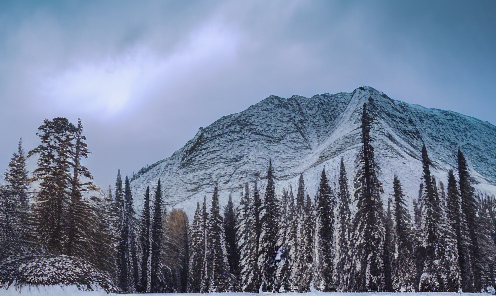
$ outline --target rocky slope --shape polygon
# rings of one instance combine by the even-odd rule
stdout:
[[[331,183],[337,182],[339,160],[344,158],[351,189],[355,170],[355,160],[360,144],[360,120],[362,104],[366,102],[374,120],[372,132],[377,162],[380,168],[379,177],[383,184],[384,191],[383,198],[387,199],[391,194],[393,175],[398,175],[410,200],[417,196],[421,177],[421,147],[424,142],[433,161],[433,173],[439,181],[446,183],[448,170],[456,168],[456,152],[460,146],[470,166],[476,189],[492,194],[496,194],[496,127],[486,122],[450,111],[431,109],[391,99],[385,94],[370,87],[360,87],[351,93],[323,94],[308,98],[296,96],[287,99],[271,96],[242,112],[222,117],[206,128],[200,128],[196,136],[171,156],[141,170],[132,180],[133,194],[139,209],[146,186],[155,187],[160,177],[163,185],[166,203],[170,206],[182,208],[191,216],[198,201],[202,201],[204,196],[210,198],[215,182],[219,184],[221,205],[226,203],[228,197],[231,193],[235,202],[239,199],[244,183],[259,179],[259,188],[264,189],[264,179],[270,158],[273,163],[277,180],[275,192],[281,192],[283,188],[296,188],[299,174],[303,172],[307,191],[311,196],[315,196],[321,171],[324,167]]]

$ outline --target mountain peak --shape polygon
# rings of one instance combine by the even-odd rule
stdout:
[[[310,98],[295,95],[287,99],[272,95],[242,112],[223,117],[207,127],[201,128],[195,136],[170,157],[161,161],[136,176],[132,184],[137,197],[142,197],[147,185],[154,186],[159,178],[167,185],[165,192],[168,204],[184,208],[188,214],[192,214],[198,201],[213,191],[213,184],[218,181],[221,204],[225,204],[230,193],[236,201],[246,182],[252,183],[261,176],[258,188],[263,188],[264,177],[270,158],[273,164],[277,192],[297,186],[297,178],[303,173],[308,193],[313,197],[318,186],[319,173],[325,168],[331,184],[337,181],[340,159],[344,159],[351,189],[355,168],[355,159],[360,147],[360,120],[363,103],[367,103],[367,107],[374,120],[371,134],[379,168],[379,175],[385,191],[383,198],[387,199],[392,189],[392,181],[395,174],[400,177],[406,194],[411,198],[418,196],[422,166],[420,160],[421,147],[424,142],[434,163],[433,174],[437,179],[446,182],[448,170],[456,167],[456,151],[460,146],[471,167],[477,189],[496,193],[496,127],[479,120],[448,111],[426,108],[391,99],[383,93],[369,86],[362,86],[349,93],[328,94],[316,95]]]

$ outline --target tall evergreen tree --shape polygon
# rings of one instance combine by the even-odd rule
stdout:
[[[97,190],[99,188],[91,181],[93,177],[87,168],[81,164],[81,160],[88,157],[89,151],[85,142],[86,138],[83,134],[83,127],[80,119],[78,119],[78,123],[73,132],[74,142],[70,160],[72,168],[72,176],[70,188],[70,199],[66,225],[67,241],[66,251],[68,255],[81,254],[88,248],[87,244],[91,229],[88,224],[91,220],[88,209],[89,205],[82,199],[82,193],[84,192]]]
[[[229,266],[229,272],[233,275],[234,281],[232,290],[236,290],[238,289],[237,285],[239,276],[239,263],[240,259],[239,250],[237,243],[237,236],[238,236],[236,227],[237,223],[237,213],[235,209],[233,204],[231,195],[229,195],[228,205],[224,208],[224,227],[226,243],[227,251],[227,255]]]
[[[162,227],[162,193],[161,184],[159,178],[155,194],[153,210],[153,215],[151,227],[151,248],[150,261],[151,259],[150,271],[151,275],[150,280],[150,292],[159,293],[164,289],[163,285],[163,281],[160,275],[160,269],[162,266],[161,262],[162,234],[163,234]]]
[[[280,238],[278,243],[279,247],[275,260],[278,266],[276,274],[276,291],[298,291],[298,279],[295,274],[296,266],[297,241],[298,227],[297,218],[294,201],[294,198],[291,187],[289,193],[284,189],[280,209],[281,210],[279,223],[280,227]]]
[[[392,258],[394,251],[393,252],[394,246],[394,242],[395,238],[393,234],[393,219],[391,209],[391,199],[389,199],[388,202],[387,212],[384,223],[385,227],[385,233],[383,249],[384,274],[384,291],[389,292],[393,292],[393,283],[392,262]]]
[[[28,251],[30,244],[30,232],[28,220],[30,214],[28,200],[28,184],[29,182],[26,167],[26,161],[21,139],[18,145],[18,152],[14,153],[8,165],[8,168],[4,174],[4,178],[6,185],[0,194],[0,221],[0,230],[3,234],[3,239],[0,239],[0,259],[15,254],[22,254]]]
[[[465,227],[462,220],[462,215],[460,205],[460,195],[457,187],[457,183],[452,169],[448,172],[447,199],[447,219],[451,230],[454,234],[455,243],[452,247],[456,248],[458,255],[458,260],[457,264],[460,270],[461,287],[463,291],[471,291],[472,283],[472,272],[468,260],[467,239]]]
[[[136,291],[139,287],[140,280],[138,267],[137,254],[136,227],[136,214],[134,210],[133,201],[129,178],[126,175],[125,182],[125,188],[124,192],[125,204],[125,220],[127,223],[129,239],[128,243],[129,251],[129,260],[128,265],[130,268],[129,274],[130,273],[132,283],[131,286],[132,287],[131,291]]]
[[[393,182],[394,210],[395,233],[396,255],[393,261],[393,287],[395,291],[409,291],[411,292],[415,290],[415,272],[416,274],[414,258],[414,239],[412,231],[412,224],[411,217],[407,209],[401,183],[397,176],[395,174]]]
[[[425,143],[422,148],[423,176],[423,191],[421,200],[423,207],[423,211],[422,230],[424,234],[422,244],[425,251],[425,258],[423,262],[422,274],[420,280],[420,291],[427,292],[435,292],[442,291],[445,285],[444,281],[445,277],[441,262],[441,248],[440,227],[439,223],[441,218],[441,211],[439,205],[439,198],[437,192],[435,183],[431,175],[430,170],[431,162],[428,156]]]
[[[36,154],[40,155],[37,162],[38,166],[33,173],[33,181],[40,181],[40,188],[33,208],[34,220],[34,228],[38,242],[38,246],[42,252],[47,252],[53,254],[63,254],[66,241],[64,234],[64,218],[65,209],[64,205],[69,202],[71,183],[72,185],[72,177],[70,173],[71,163],[71,151],[73,147],[73,143],[75,127],[65,118],[58,117],[51,121],[46,119],[43,125],[40,126],[37,134],[40,138],[41,144],[28,153],[28,157]]]
[[[209,215],[207,209],[206,195],[204,198],[202,210],[201,229],[203,236],[203,261],[201,281],[200,292],[203,293],[208,293],[210,289],[210,273],[208,257],[209,255],[208,251],[209,247],[208,244],[209,226],[208,228],[209,222]]]
[[[118,238],[117,255],[118,277],[118,285],[122,292],[127,292],[129,287],[128,272],[129,244],[128,246],[129,236],[129,230],[126,212],[125,211],[125,205],[123,195],[123,187],[121,175],[119,169],[116,180],[115,199],[117,212],[118,222],[117,220],[119,233]]]
[[[225,239],[223,228],[223,220],[220,214],[219,208],[218,191],[217,184],[214,189],[214,193],[212,197],[212,200],[210,216],[208,228],[208,247],[207,251],[208,255],[207,257],[210,283],[209,286],[209,292],[225,292],[229,287],[229,267],[227,261]]]
[[[477,201],[474,194],[474,189],[471,184],[470,177],[468,170],[467,163],[463,154],[459,148],[458,151],[458,163],[459,183],[461,202],[461,209],[466,220],[466,224],[468,229],[469,247],[468,245],[469,257],[470,257],[469,262],[473,275],[473,284],[474,292],[480,292],[483,287],[482,286],[483,271],[481,259],[480,248],[478,238],[478,233],[479,231],[477,221]]]
[[[141,292],[147,292],[147,290],[149,279],[149,270],[148,266],[149,264],[150,250],[150,229],[151,225],[150,210],[150,191],[148,185],[145,194],[143,209],[142,219],[141,224],[140,238],[141,250],[142,253],[141,258],[141,272],[140,285],[138,291]]]
[[[279,227],[278,223],[279,217],[279,212],[278,203],[275,194],[275,187],[272,163],[270,159],[267,175],[267,186],[265,191],[262,215],[260,221],[262,225],[262,230],[260,240],[260,255],[258,261],[258,265],[260,269],[261,276],[262,290],[271,292],[276,290],[275,282],[277,266],[274,259],[278,249],[278,235]]]
[[[294,213],[292,222],[296,225],[296,235],[294,260],[293,262],[290,276],[291,290],[301,292],[303,292],[302,279],[303,275],[307,270],[305,258],[306,258],[305,247],[305,221],[306,217],[305,204],[305,185],[302,173],[300,174],[297,191],[295,211]]]
[[[314,208],[310,197],[307,193],[306,198],[306,202],[304,210],[305,214],[304,225],[303,249],[305,254],[303,263],[300,270],[299,291],[302,292],[306,292],[310,291],[311,282],[313,281],[313,270],[314,248],[314,235],[315,221]]]
[[[317,200],[316,204],[317,208],[317,254],[318,262],[316,267],[320,282],[317,287],[322,291],[327,292],[335,290],[335,284],[333,279],[334,269],[334,217],[334,210],[335,198],[333,193],[328,184],[327,178],[324,169],[321,175],[320,184],[317,195]]]
[[[346,170],[344,164],[343,158],[341,158],[339,181],[339,190],[338,194],[339,206],[338,218],[339,222],[339,239],[338,243],[339,249],[339,254],[337,270],[337,282],[340,290],[348,288],[350,267],[349,258],[349,248],[350,238],[349,234],[350,230],[351,214],[350,208],[351,200],[348,188],[348,182]]]
[[[200,204],[198,202],[194,217],[193,222],[190,229],[190,241],[189,239],[190,247],[189,246],[190,254],[189,259],[188,278],[188,292],[193,293],[199,293],[201,285],[204,253],[204,243],[203,232],[201,226],[201,219],[202,221]]]
[[[254,199],[253,204],[250,200],[250,192],[248,183],[245,184],[245,190],[240,202],[240,216],[239,227],[240,237],[239,241],[240,249],[240,262],[241,266],[240,281],[242,291],[251,292],[257,292],[259,287],[259,274],[257,266],[258,254],[258,240],[261,230],[260,224],[255,223],[260,220],[260,200],[258,192],[257,184],[255,181]]]
[[[382,202],[380,196],[382,189],[376,174],[377,168],[374,157],[374,150],[371,144],[371,139],[370,134],[372,119],[368,114],[366,105],[364,103],[361,122],[361,134],[362,146],[357,159],[358,165],[358,169],[354,180],[355,188],[355,199],[357,200],[356,211],[352,224],[353,232],[352,241],[354,240],[352,269],[351,290],[356,291],[379,291],[383,289],[384,282],[383,275],[383,265],[382,256],[384,231]]]

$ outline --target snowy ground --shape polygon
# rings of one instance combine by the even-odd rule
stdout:
[[[115,295],[124,295],[122,294],[115,294],[113,293],[107,294],[103,291],[83,291],[79,290],[74,286],[68,286],[64,287],[56,286],[47,286],[43,287],[25,287],[19,290],[12,287],[8,289],[0,288],[0,296],[79,296],[92,296]],[[466,296],[472,295],[485,296],[491,294],[459,293],[352,293],[355,296],[365,295],[370,296],[386,296],[390,295],[395,296],[433,296],[468,295]],[[276,296],[338,296],[348,294],[352,294],[350,293],[335,293],[313,292],[307,293],[277,293]],[[253,296],[274,295],[271,293],[264,293],[260,294],[256,293],[212,293],[211,296]],[[195,295],[198,296],[203,294],[184,293],[182,294],[173,294],[179,296],[191,296]],[[165,295],[163,294],[124,294],[129,296],[156,295]]]

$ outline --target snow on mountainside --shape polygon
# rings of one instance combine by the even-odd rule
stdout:
[[[496,194],[496,127],[486,122],[450,111],[431,109],[391,99],[385,94],[370,87],[360,87],[351,93],[323,94],[308,98],[296,96],[287,99],[271,96],[242,112],[222,117],[206,128],[200,128],[194,138],[168,158],[142,169],[132,180],[133,193],[137,207],[141,205],[146,186],[155,187],[160,177],[163,186],[167,205],[184,209],[191,217],[199,201],[205,196],[210,200],[215,182],[219,185],[221,206],[225,204],[230,193],[237,202],[245,182],[250,182],[250,188],[257,177],[262,194],[265,187],[264,180],[269,160],[272,159],[276,180],[276,192],[281,192],[283,188],[296,188],[299,174],[303,173],[308,194],[313,197],[316,193],[321,172],[324,167],[331,183],[337,182],[339,161],[344,158],[351,190],[355,169],[355,159],[360,146],[360,119],[363,103],[367,103],[369,111],[375,119],[371,133],[377,162],[380,168],[379,178],[383,183],[384,192],[383,199],[387,199],[392,191],[393,175],[398,175],[410,200],[417,196],[422,173],[421,148],[424,141],[433,164],[433,174],[438,180],[446,184],[448,169],[456,169],[456,153],[459,146],[468,160],[476,189]]]

